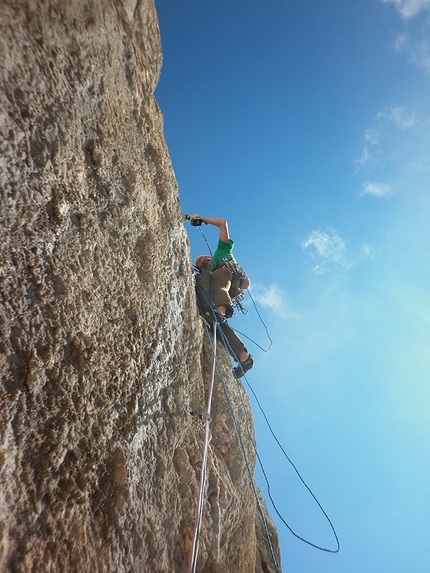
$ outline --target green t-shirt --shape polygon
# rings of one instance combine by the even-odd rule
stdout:
[[[235,261],[232,253],[234,246],[233,240],[229,239],[229,243],[226,243],[221,240],[218,241],[218,245],[216,250],[213,256],[212,263],[209,270],[214,270],[217,265],[221,263],[225,259]]]

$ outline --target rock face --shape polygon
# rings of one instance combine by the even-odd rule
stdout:
[[[204,431],[202,419],[209,382],[211,348],[196,309],[188,240],[181,221],[177,187],[163,135],[162,117],[153,95],[162,62],[158,25],[153,0],[3,0],[0,18],[0,182],[1,204],[0,271],[1,275],[0,340],[0,571],[15,572],[131,572],[164,573],[187,571],[197,498]],[[217,351],[227,390],[217,373],[213,406],[208,470],[197,572],[269,573],[275,570],[234,422],[238,425],[251,470],[255,464],[251,414],[246,396],[230,375],[230,360],[222,347]],[[268,513],[264,514],[279,564],[276,533]]]

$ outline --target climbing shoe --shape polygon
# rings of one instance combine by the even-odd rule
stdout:
[[[233,370],[233,374],[236,378],[240,378],[253,367],[254,363],[253,358],[250,354],[247,359],[243,362],[239,362],[239,363]]]

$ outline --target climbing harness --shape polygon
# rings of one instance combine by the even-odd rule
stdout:
[[[248,293],[259,318],[264,327],[270,342],[269,348],[265,350],[259,345],[255,343],[257,346],[265,352],[267,352],[271,349],[273,342],[266,326],[249,289],[246,289]],[[232,298],[234,308],[243,314],[246,315],[249,311],[243,307],[242,303],[244,299],[245,295],[244,291],[241,289],[237,297]],[[232,270],[232,263],[225,259],[224,262],[231,272],[238,273],[239,278],[242,277],[249,280],[243,268],[236,262],[234,262],[234,270]],[[211,256],[213,257],[213,253],[207,239],[200,225],[198,228],[206,245]],[[197,267],[193,266],[193,267],[196,272],[200,272]],[[248,337],[245,337],[249,340],[254,341]]]
[[[192,544],[189,563],[188,573],[195,573],[196,568],[201,525],[203,510],[203,498],[206,480],[208,453],[211,408],[214,385],[216,358],[216,342],[217,326],[214,322],[213,345],[213,352],[211,370],[211,374],[209,391],[205,415],[205,436],[201,471],[200,473],[199,492],[195,520]]]
[[[230,259],[223,259],[223,261],[217,266],[225,266],[232,274],[234,278],[238,278],[242,280],[249,279],[245,271],[244,270],[237,262]]]

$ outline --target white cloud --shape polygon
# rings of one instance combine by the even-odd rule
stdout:
[[[392,106],[390,110],[378,113],[376,117],[379,119],[385,119],[393,123],[397,127],[403,130],[413,127],[415,123],[415,114],[407,112],[405,108],[401,106]]]
[[[328,267],[333,263],[338,264],[344,267],[349,267],[346,255],[346,243],[337,234],[334,230],[330,229],[326,231],[315,230],[310,233],[306,238],[301,241],[302,248],[308,252],[312,258],[317,259],[318,263],[312,267],[313,271],[318,274],[329,271]]]
[[[375,182],[366,182],[360,195],[360,197],[365,195],[369,195],[377,197],[384,197],[390,194],[391,190],[391,186],[388,184],[379,183]]]
[[[385,3],[390,3],[394,4],[396,8],[404,18],[408,18],[412,17],[416,15],[423,10],[430,9],[430,0],[381,0]]]
[[[266,287],[258,284],[254,284],[252,291],[253,298],[262,306],[268,309],[280,318],[292,318],[296,316],[296,314],[291,308],[288,294],[275,284],[270,285],[270,287]]]
[[[370,128],[366,130],[364,138],[370,145],[379,145],[380,141],[380,137],[379,132],[374,129]]]
[[[425,127],[416,112],[408,110],[405,106],[393,105],[377,113],[372,125],[364,131],[364,146],[360,157],[354,161],[357,170],[370,172],[375,169],[383,167],[394,162],[404,162],[400,155],[407,153],[408,148],[417,140],[418,131]],[[362,194],[372,194],[380,196],[388,191],[386,188],[365,188]]]
[[[412,173],[426,173],[430,172],[430,160],[426,158],[419,158],[421,159],[414,160],[410,162],[409,166]]]
[[[375,256],[374,250],[371,246],[366,243],[362,245],[361,251],[364,256],[364,257],[368,257],[373,259]]]
[[[356,160],[355,161],[355,162],[358,166],[359,169],[365,169],[371,164],[373,160],[368,147],[365,147],[362,152],[362,154],[360,158]]]
[[[430,72],[430,51],[429,42],[425,39],[419,42],[410,39],[406,34],[402,34],[397,39],[395,43],[395,48],[398,53],[406,53],[409,57],[409,62],[429,72]]]
[[[365,145],[362,151],[360,158],[355,160],[355,164],[358,170],[368,170],[374,167],[377,162],[378,158],[381,148],[381,141],[382,135],[373,128],[368,128],[364,135]]]
[[[358,168],[363,170],[372,166],[375,160],[374,155],[374,150],[380,145],[380,141],[381,137],[379,132],[374,128],[370,128],[365,131],[364,138],[366,144],[359,159],[355,160],[355,162],[358,166]]]

